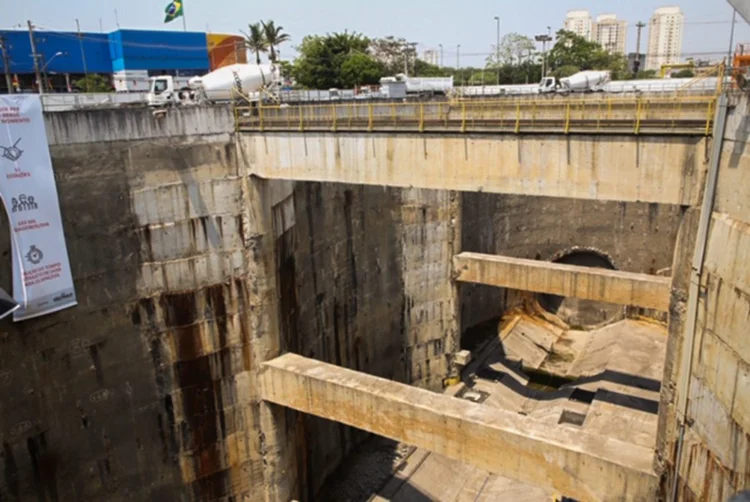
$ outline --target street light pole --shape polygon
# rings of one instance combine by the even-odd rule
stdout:
[[[440,52],[440,59],[439,63],[440,67],[443,67],[444,65],[443,52],[443,44],[439,44]]]
[[[535,40],[542,43],[543,48],[542,69],[542,78],[546,77],[547,71],[547,42],[551,42],[553,38],[552,39],[551,32],[551,28],[547,27],[549,33],[535,36]]]
[[[497,84],[500,85],[500,63],[499,58],[500,30],[500,19],[498,15],[493,18],[496,20],[497,27],[496,46],[495,56],[497,57],[495,62],[497,66]]]

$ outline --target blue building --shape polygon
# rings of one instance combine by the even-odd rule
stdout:
[[[70,88],[70,82],[87,74],[111,75],[117,72],[137,70],[146,71],[151,75],[171,74],[188,75],[199,75],[209,71],[209,57],[206,33],[200,32],[129,30],[118,30],[108,34],[87,32],[82,33],[68,32],[34,31],[39,66],[47,88],[63,91]],[[16,30],[0,30],[10,63],[9,68],[13,81],[22,89],[30,90],[35,88],[35,71],[29,32]],[[0,77],[0,93],[7,92],[6,79]],[[6,74],[5,62],[0,60],[0,70]]]

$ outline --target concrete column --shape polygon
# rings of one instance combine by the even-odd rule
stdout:
[[[243,194],[246,210],[243,219],[243,232],[246,237],[245,245],[253,257],[248,288],[250,306],[255,311],[250,338],[252,364],[248,386],[238,388],[239,392],[248,392],[252,400],[252,406],[259,406],[259,445],[262,458],[265,500],[271,502],[286,502],[297,498],[298,488],[296,466],[296,450],[286,422],[287,414],[283,408],[260,400],[258,385],[262,363],[279,356],[281,351],[278,296],[276,276],[277,267],[274,249],[274,235],[272,221],[272,209],[269,194],[269,182],[249,175],[245,180]]]

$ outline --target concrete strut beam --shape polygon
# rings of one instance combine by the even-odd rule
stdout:
[[[655,500],[658,480],[652,470],[653,450],[606,437],[585,433],[572,427],[543,423],[531,418],[353,371],[293,354],[287,354],[264,364],[260,380],[261,396],[264,400],[302,412],[349,425],[431,451],[519,481],[553,489],[582,501],[607,500]]]
[[[669,307],[671,278],[650,275],[524,259],[474,253],[462,253],[454,257],[454,268],[459,282],[468,282],[512,289],[557,295],[667,311]]]

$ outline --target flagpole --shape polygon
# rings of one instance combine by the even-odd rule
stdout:
[[[184,11],[184,2],[182,5],[182,14],[183,28],[185,32],[187,31],[185,14]]]

